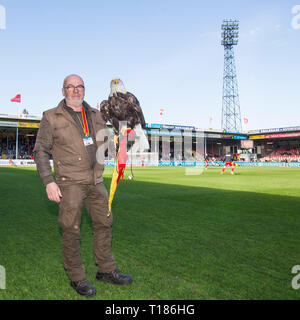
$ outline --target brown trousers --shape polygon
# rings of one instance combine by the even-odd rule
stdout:
[[[93,223],[94,239],[94,258],[100,272],[109,272],[115,269],[114,257],[111,255],[112,219],[112,213],[108,218],[108,196],[107,191],[103,183],[95,185],[74,184],[72,185],[60,185],[62,196],[59,208],[59,213],[58,222],[62,229],[62,251],[64,267],[71,281],[77,281],[86,278],[84,265],[83,267],[80,254],[80,239],[81,235],[80,230],[82,207],[84,203]]]

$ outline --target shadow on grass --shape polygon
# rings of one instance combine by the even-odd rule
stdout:
[[[298,299],[297,291],[291,288],[292,275],[291,270],[294,265],[299,264],[300,219],[298,214],[300,198],[248,192],[234,191],[124,180],[120,182],[113,203],[114,220],[112,250],[118,267],[133,274],[135,281],[133,287],[126,289],[109,288],[106,298],[125,299]],[[32,253],[49,263],[46,268],[52,273],[55,266],[60,258],[60,241],[59,228],[57,223],[58,205],[48,201],[43,187],[35,171],[17,169],[16,174],[11,175],[11,169],[0,169],[1,181],[0,191],[2,195],[0,237],[1,248],[0,255],[2,259],[0,264],[13,267],[20,255],[30,263],[30,259],[38,264],[37,259]],[[95,268],[92,253],[92,222],[84,210],[82,221],[82,253],[89,272]],[[110,179],[105,179],[105,185],[109,189]],[[48,254],[53,256],[53,260],[48,261]],[[9,252],[4,244],[9,242]],[[31,270],[29,266],[23,277]],[[60,279],[66,279],[65,275],[60,275]],[[17,291],[14,297],[18,299]]]

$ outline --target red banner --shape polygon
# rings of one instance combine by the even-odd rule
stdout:
[[[269,139],[272,138],[277,138],[292,137],[296,137],[300,136],[300,132],[296,132],[294,133],[287,133],[277,134],[273,134],[265,135],[265,138]]]
[[[14,102],[22,103],[21,102],[21,96],[22,95],[18,94],[17,95],[9,101]]]

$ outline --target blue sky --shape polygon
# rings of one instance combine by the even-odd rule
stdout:
[[[0,0],[0,4],[6,8],[6,30],[0,30],[0,113],[14,113],[26,107],[32,115],[41,115],[44,110],[55,107],[62,97],[61,92],[63,78],[70,73],[78,73],[84,78],[86,86],[86,100],[92,107],[108,97],[110,80],[115,77],[121,77],[128,91],[135,94],[140,101],[147,122],[189,125],[205,128],[209,128],[209,118],[213,117],[212,128],[221,128],[223,65],[224,48],[221,44],[221,24],[224,19],[238,19],[240,23],[240,34],[235,53],[242,118],[247,117],[250,121],[244,130],[300,125],[300,29],[292,28],[292,20],[297,18],[292,9],[300,0],[205,1],[199,0],[129,0],[99,1],[56,0],[48,1],[26,0]],[[23,96],[21,105],[9,101],[19,92]],[[162,107],[165,113],[161,119],[159,111]]]

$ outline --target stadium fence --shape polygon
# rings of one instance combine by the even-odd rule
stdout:
[[[146,160],[143,164],[139,163],[132,164],[134,166],[147,166],[170,167],[200,167],[205,166],[205,163],[201,161],[194,162],[192,161],[157,161],[151,162]],[[283,162],[240,162],[236,161],[235,163],[239,164],[242,167],[300,167],[300,162],[287,162],[289,163]],[[37,166],[33,160],[20,160],[0,159],[0,166],[11,166],[13,165],[23,167],[32,167]],[[105,167],[114,167],[115,163],[114,160],[105,160]],[[215,162],[215,165],[209,164],[210,167],[222,167],[224,164],[224,162]],[[127,166],[131,166],[131,161],[128,161]],[[52,167],[53,165],[53,160],[49,160]]]

